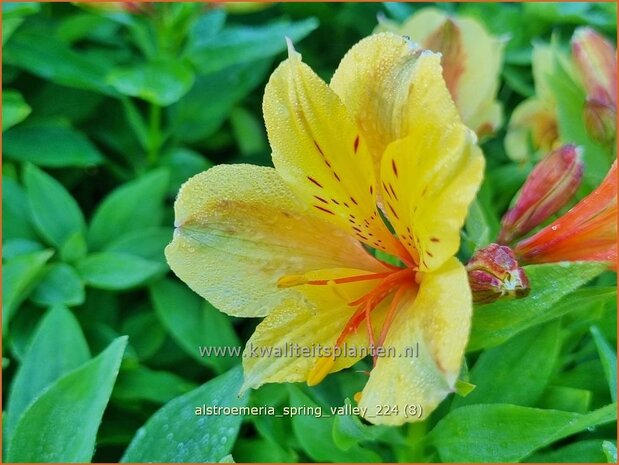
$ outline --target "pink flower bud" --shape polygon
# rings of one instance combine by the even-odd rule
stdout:
[[[612,144],[616,137],[616,107],[611,105],[606,104],[595,99],[588,99],[585,104],[584,111],[584,121],[587,130],[592,139],[601,144]]]
[[[565,145],[549,153],[537,164],[527,178],[514,206],[504,215],[498,242],[503,243],[508,243],[524,235],[553,215],[563,207],[572,197],[578,188],[582,178],[584,166],[580,149],[573,145]]]
[[[617,96],[617,88],[616,51],[611,43],[591,28],[581,27],[576,30],[572,39],[572,53],[577,68],[583,80],[588,98],[595,99],[605,104],[616,106]]]
[[[610,42],[590,28],[578,28],[572,39],[572,50],[575,63],[584,84],[587,97],[584,112],[585,124],[591,137],[598,142],[605,144],[612,143],[616,136],[617,73],[616,51]]]
[[[519,267],[517,260],[509,247],[494,243],[476,252],[466,266],[474,302],[479,303],[491,303],[502,297],[508,296],[514,298],[524,297],[530,293],[529,281],[523,269]]]

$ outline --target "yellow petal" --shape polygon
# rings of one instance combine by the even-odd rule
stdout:
[[[351,48],[341,62],[331,81],[330,86],[340,97],[353,116],[367,143],[374,159],[376,171],[380,173],[380,160],[388,144],[393,141],[407,136],[414,127],[422,122],[441,124],[447,126],[459,121],[458,113],[443,80],[440,62],[440,55],[421,50],[405,38],[389,33],[379,33],[364,39]]]
[[[518,105],[515,109],[510,120],[504,144],[508,156],[515,161],[521,161],[531,159],[537,152],[546,153],[559,144],[558,125],[555,102],[533,98],[529,98]]]
[[[300,274],[312,270],[336,267],[350,267],[374,271],[385,271],[381,264],[368,255],[356,240],[324,221],[308,213],[305,207],[296,200],[274,169],[247,165],[220,165],[193,177],[182,186],[175,204],[176,229],[173,241],[166,249],[166,257],[172,270],[195,291],[222,311],[234,316],[263,316],[288,295],[296,292],[294,288],[278,288],[277,283],[282,276]]]
[[[290,382],[306,382],[316,384],[329,373],[338,371],[351,366],[364,356],[363,349],[367,355],[368,341],[365,323],[361,325],[356,333],[352,333],[345,339],[346,349],[331,363],[329,355],[323,352],[318,346],[334,351],[335,343],[356,309],[347,304],[351,301],[357,299],[372,289],[372,283],[361,282],[327,286],[301,285],[297,294],[286,298],[259,324],[246,346],[243,356],[243,365],[245,376],[243,389],[256,388],[265,383]],[[331,279],[365,273],[361,270],[347,269],[320,270],[312,275],[312,279],[324,278]],[[376,330],[380,329],[385,315],[386,304],[382,304],[372,312],[372,324]],[[352,356],[352,348],[357,351],[358,356]],[[303,355],[302,350],[308,351]]]
[[[449,393],[453,391],[469,334],[472,311],[471,295],[465,269],[456,259],[452,258],[440,269],[435,272],[424,274],[417,296],[401,308],[385,341],[385,350],[394,350],[403,357],[380,357],[361,395],[360,407],[369,409],[366,417],[371,423],[397,425],[407,422],[424,420]],[[392,411],[390,415],[379,415],[378,406],[396,406],[398,411]],[[408,348],[414,347],[419,343],[418,357],[405,357]],[[421,417],[414,416],[411,405],[420,406],[422,413]]]
[[[381,172],[383,196],[387,214],[400,240],[416,260],[421,271],[433,270],[438,268],[457,252],[460,242],[460,229],[464,222],[470,203],[474,198],[483,176],[484,158],[475,142],[475,135],[462,124],[445,125],[430,121],[413,127],[410,135],[389,145],[382,160]]]
[[[423,8],[413,15],[400,27],[388,23],[381,26],[381,30],[387,29],[408,36],[424,48],[443,54],[441,61],[447,85],[465,124],[475,131],[479,136],[495,130],[503,120],[495,101],[499,85],[499,77],[502,64],[505,41],[488,33],[479,21],[474,19],[451,16],[444,12],[435,8]]]
[[[369,153],[365,141],[339,98],[301,59],[299,54],[291,49],[289,58],[274,71],[265,90],[263,109],[268,136],[273,153],[273,162],[278,172],[293,192],[319,216],[347,230],[364,243],[397,256],[399,250],[397,242],[386,228],[377,211],[375,198],[376,182]]]

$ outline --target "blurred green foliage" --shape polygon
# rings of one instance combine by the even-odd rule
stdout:
[[[478,386],[468,397],[452,396],[426,421],[397,428],[367,425],[356,417],[195,416],[192,409],[201,403],[243,406],[339,406],[364,384],[355,371],[338,372],[313,389],[300,385],[268,385],[237,398],[241,377],[238,358],[201,358],[198,346],[241,346],[257,324],[224,316],[170,274],[162,250],[171,239],[174,195],[185,179],[218,163],[271,164],[260,108],[263,88],[271,70],[283,57],[287,35],[312,67],[327,80],[348,48],[373,30],[380,14],[400,22],[427,3],[298,3],[225,7],[203,3],[145,4],[125,9],[104,9],[91,4],[3,3],[3,351],[4,461],[231,461],[325,461],[616,461],[616,298],[615,275],[596,265],[542,265],[528,267],[533,291],[529,299],[489,305],[477,310],[463,381]],[[448,11],[478,17],[494,34],[508,37],[500,94],[508,118],[515,105],[534,92],[531,70],[532,41],[553,41],[565,49],[576,25],[590,25],[610,37],[616,36],[616,5],[611,3],[439,4]],[[461,256],[495,239],[500,218],[532,166],[512,163],[503,152],[504,129],[484,143],[488,176],[467,220]],[[556,90],[567,132],[582,138],[582,127],[573,127],[574,98],[561,98],[574,90],[559,79]],[[594,159],[602,175],[610,161]]]

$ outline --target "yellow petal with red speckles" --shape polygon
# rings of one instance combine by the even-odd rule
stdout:
[[[166,257],[172,270],[196,292],[208,300],[220,310],[235,316],[264,316],[284,299],[297,291],[293,288],[281,288],[276,284],[282,276],[302,273],[323,268],[348,267],[380,272],[386,269],[365,251],[359,242],[333,225],[310,214],[302,203],[298,202],[274,169],[247,165],[219,165],[190,179],[182,186],[175,204],[176,228],[173,242],[166,248]]]

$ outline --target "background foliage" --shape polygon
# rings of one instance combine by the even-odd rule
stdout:
[[[616,297],[615,276],[596,265],[544,265],[528,267],[534,291],[528,299],[489,305],[476,312],[464,379],[478,387],[468,397],[452,396],[425,422],[396,428],[368,426],[355,417],[196,417],[192,409],[200,404],[293,406],[340,405],[360,388],[365,379],[351,369],[330,377],[312,390],[302,385],[269,385],[238,398],[241,375],[236,358],[201,358],[198,346],[243,345],[258,321],[229,318],[199,298],[169,272],[162,251],[171,238],[174,194],[188,177],[218,163],[271,163],[260,110],[263,87],[273,67],[284,57],[284,36],[291,37],[308,63],[327,80],[348,48],[375,28],[378,14],[400,21],[425,4],[278,4],[267,6],[225,6],[189,3],[145,5],[124,12],[72,4],[3,3],[3,350],[4,461],[272,461],[616,461]],[[531,70],[531,41],[555,41],[565,48],[576,25],[591,25],[611,38],[616,36],[615,4],[440,4],[440,8],[477,17],[496,35],[509,35],[499,97],[509,114],[517,103],[534,93]],[[496,238],[498,220],[531,168],[529,163],[514,164],[504,155],[502,130],[483,145],[489,164],[485,184],[468,220],[461,257]]]

